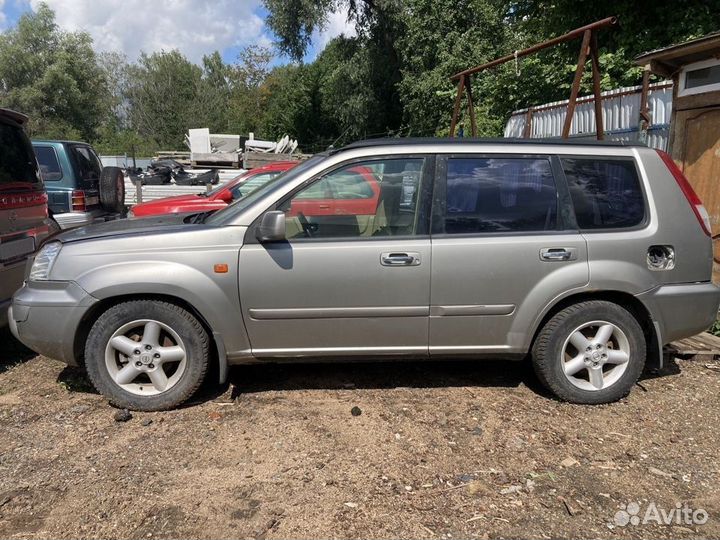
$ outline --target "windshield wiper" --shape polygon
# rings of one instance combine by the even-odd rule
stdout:
[[[183,219],[183,223],[204,223],[208,216],[217,210],[209,210],[205,212],[200,212],[196,214],[191,214]]]
[[[187,223],[194,224],[202,223],[212,214],[217,210],[210,210],[203,212],[199,213],[190,217]]]

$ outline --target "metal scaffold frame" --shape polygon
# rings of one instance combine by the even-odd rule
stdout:
[[[471,83],[472,75],[502,64],[575,39],[582,38],[581,46],[562,133],[562,138],[568,138],[571,126],[581,82],[587,60],[590,56],[592,71],[597,140],[604,140],[600,82],[600,74],[599,57],[596,34],[599,29],[616,26],[618,22],[617,17],[608,17],[528,48],[494,60],[485,64],[459,72],[452,76],[450,80],[457,80],[458,84],[450,130],[450,138],[454,137],[459,118],[462,101],[463,93],[467,91],[467,109],[470,119],[472,136],[477,138],[477,129]],[[531,133],[531,116],[525,127],[524,137],[529,138]]]

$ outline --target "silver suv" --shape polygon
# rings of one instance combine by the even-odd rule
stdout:
[[[212,361],[218,363],[221,382],[229,364],[359,358],[531,358],[540,380],[562,400],[588,404],[609,402],[627,395],[647,362],[661,363],[663,344],[706,330],[717,314],[720,292],[711,282],[712,248],[707,212],[669,156],[640,145],[408,139],[364,142],[315,156],[219,212],[113,222],[65,232],[41,249],[10,309],[11,330],[30,348],[70,364],[84,365],[94,386],[118,406],[154,411],[179,405],[197,391]]]

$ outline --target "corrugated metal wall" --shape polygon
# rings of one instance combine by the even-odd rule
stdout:
[[[603,117],[606,138],[610,140],[638,141],[641,86],[614,89],[602,93]],[[552,138],[561,136],[568,104],[568,100],[564,100],[513,112],[506,126],[504,136],[523,138],[529,110],[532,117],[530,138]],[[651,85],[648,97],[648,104],[652,121],[647,134],[647,144],[651,147],[666,150],[667,146],[672,105],[672,82],[662,82]],[[584,139],[595,139],[594,99],[591,95],[578,99],[570,132],[570,137]]]

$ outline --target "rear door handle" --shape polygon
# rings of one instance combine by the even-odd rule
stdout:
[[[576,248],[542,248],[540,251],[540,256],[541,260],[546,261],[557,262],[575,260],[577,259],[577,253]]]
[[[385,252],[387,253],[382,253],[380,258],[382,266],[415,266],[420,265],[421,262],[419,253],[395,252]]]

